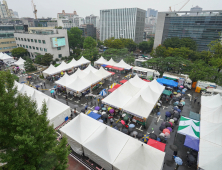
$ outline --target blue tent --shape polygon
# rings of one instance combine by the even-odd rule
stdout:
[[[105,67],[108,65],[104,64],[100,66]]]
[[[163,78],[158,78],[157,81],[158,82],[171,87],[177,87],[178,85],[178,83],[172,80],[167,79]]]
[[[107,94],[106,89],[103,89],[99,94],[99,95],[104,96],[108,95]]]
[[[98,120],[101,116],[102,115],[92,112],[91,112],[87,115],[90,117],[96,120]]]

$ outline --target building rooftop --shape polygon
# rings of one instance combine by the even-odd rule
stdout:
[[[191,14],[198,14],[194,16],[215,16],[222,15],[222,10],[203,10],[201,11],[174,11],[170,12],[172,11],[160,12],[158,13],[165,13],[169,15],[167,16],[190,16],[195,17],[192,15],[188,15]],[[170,15],[173,14],[175,15]]]

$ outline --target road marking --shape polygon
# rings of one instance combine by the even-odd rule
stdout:
[[[69,100],[72,100],[74,98],[69,98]]]
[[[160,115],[157,121],[158,123],[159,121],[161,116]]]
[[[154,131],[151,132],[154,133]]]
[[[149,116],[154,117],[153,115],[149,115]]]

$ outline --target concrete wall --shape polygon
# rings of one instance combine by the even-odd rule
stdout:
[[[158,15],[156,27],[154,42],[154,47],[152,48],[156,48],[158,46],[162,43],[162,39],[164,27],[166,13],[160,12],[159,11]]]
[[[15,46],[17,46],[15,42],[15,38],[9,38],[5,39],[0,39],[0,52],[10,51],[15,48],[17,47]]]
[[[48,53],[52,54],[54,59],[58,58],[59,54],[62,54],[62,57],[71,55],[70,54],[69,51],[69,47],[67,34],[67,30],[65,29],[59,29],[54,31],[58,32],[56,34],[46,35],[33,34],[21,33],[14,33],[14,35],[17,39],[16,42],[17,46],[24,45],[25,45],[25,48],[33,55],[34,53],[35,57],[37,54],[35,53],[39,53],[43,55],[46,53]],[[61,46],[61,50],[56,49],[58,48],[53,48],[51,38],[55,38],[57,37],[65,37],[66,43],[66,45],[62,47]],[[38,43],[32,42],[31,43],[31,39],[43,40],[45,40],[46,43],[45,44],[37,42]],[[21,38],[26,38],[26,41],[22,40],[21,42]],[[30,42],[27,41],[27,39],[30,39]],[[38,51],[36,48],[37,47],[40,49]],[[32,48],[31,50],[29,47],[30,45]],[[43,49],[41,52],[40,48],[42,48]],[[44,51],[45,48],[48,51]],[[20,40],[18,40],[18,36],[20,39]],[[33,45],[35,48],[35,49],[33,49]],[[28,47],[28,48],[26,47],[27,45]]]

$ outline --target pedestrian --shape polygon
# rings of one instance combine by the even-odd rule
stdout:
[[[41,82],[40,85],[43,90],[43,86]]]
[[[173,153],[173,157],[176,156],[177,156],[177,151],[174,151]]]
[[[53,93],[53,97],[56,99],[55,93]]]
[[[197,100],[197,97],[194,97],[194,105]]]
[[[43,83],[45,88],[46,88],[45,81]]]
[[[38,87],[36,87],[36,90],[38,90]]]
[[[76,108],[75,107],[73,112],[74,114],[75,116],[77,112]]]

